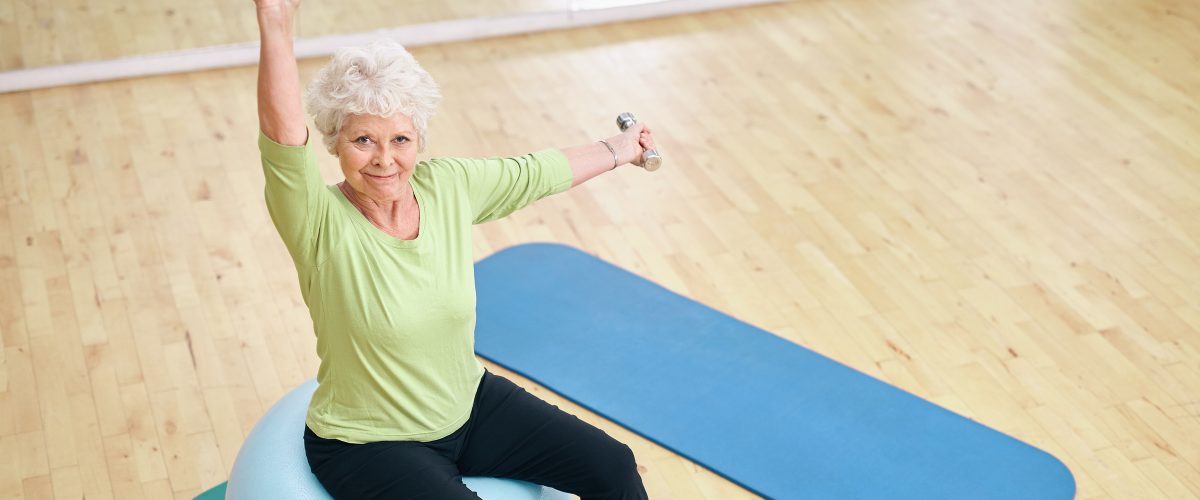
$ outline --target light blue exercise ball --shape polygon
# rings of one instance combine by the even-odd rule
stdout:
[[[287,394],[270,409],[251,430],[237,456],[226,490],[226,498],[230,500],[256,500],[268,498],[283,498],[299,500],[331,500],[330,496],[309,469],[303,442],[303,435],[307,408],[317,384],[315,379],[310,379]],[[555,489],[517,480],[477,477],[466,477],[463,482],[485,500],[566,500],[574,497]]]

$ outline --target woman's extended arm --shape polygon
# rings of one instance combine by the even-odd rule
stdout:
[[[641,165],[643,150],[656,148],[649,128],[640,123],[635,123],[623,132],[605,140],[613,148],[612,152],[603,144],[599,142],[562,149],[570,164],[574,177],[572,188],[590,179],[626,163]],[[617,156],[614,166],[614,152]]]
[[[307,130],[301,102],[299,75],[293,47],[293,29],[294,19],[299,7],[300,0],[255,0],[261,43],[258,79],[258,108],[260,128],[269,139],[284,145],[304,145],[307,140]]]

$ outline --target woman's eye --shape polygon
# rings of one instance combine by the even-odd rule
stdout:
[[[401,143],[407,142],[410,140],[405,136],[397,136],[395,139],[396,142]]]
[[[370,142],[370,139],[366,136],[361,136],[355,139],[354,138],[354,142],[360,144],[365,144]]]

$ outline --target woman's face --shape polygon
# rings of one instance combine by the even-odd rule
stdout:
[[[388,118],[370,115],[350,115],[346,117],[338,135],[336,147],[341,168],[347,182],[357,193],[377,202],[399,201],[415,168],[418,145],[418,134],[411,118],[399,113]]]

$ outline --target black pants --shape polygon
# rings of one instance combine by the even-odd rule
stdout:
[[[306,427],[304,437],[306,453],[311,470],[334,499],[401,498],[479,499],[461,481],[462,475],[513,478],[548,486],[589,499],[643,499],[647,497],[630,448],[593,426],[534,396],[505,378],[485,372],[476,396],[469,420],[451,435],[433,442],[386,441],[363,444],[353,444],[319,437]]]

